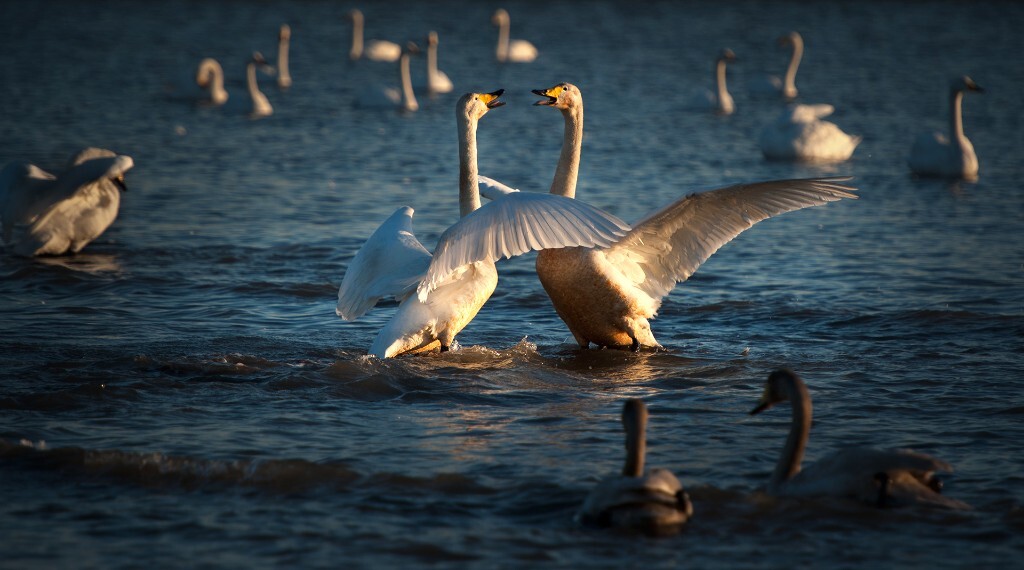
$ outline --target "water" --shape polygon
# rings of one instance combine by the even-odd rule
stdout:
[[[454,94],[428,100],[414,116],[352,108],[364,84],[396,84],[395,65],[348,61],[347,5],[324,2],[5,2],[0,20],[0,161],[22,158],[53,170],[82,146],[103,146],[135,158],[119,218],[105,234],[75,258],[30,261],[0,256],[0,543],[3,567],[383,566],[917,567],[1008,566],[1024,554],[1024,423],[1020,356],[1024,331],[1021,66],[1023,5],[1002,2],[662,3],[509,2],[514,37],[531,39],[542,52],[535,64],[495,66],[490,5],[454,3],[364,2],[368,38],[419,39],[434,28],[441,38],[440,64],[461,91],[505,89],[507,105],[483,118],[479,135],[481,172],[524,189],[547,190],[561,143],[560,113],[534,106],[529,90],[571,80],[584,90],[587,126],[578,196],[630,221],[688,192],[740,181],[838,174],[855,176],[861,198],[763,221],[717,253],[666,299],[653,329],[667,353],[578,352],[533,274],[533,255],[500,264],[499,289],[449,354],[379,361],[362,356],[394,304],[347,324],[333,315],[337,285],[358,245],[400,204],[414,205],[416,233],[428,247],[457,216]],[[934,454],[954,464],[945,492],[976,507],[971,513],[872,509],[839,501],[776,501],[759,493],[778,455],[790,417],[785,409],[749,418],[767,373],[782,364],[801,372],[811,387],[816,413],[808,460],[841,445],[905,446]],[[650,406],[649,465],[672,467],[692,495],[697,515],[681,535],[657,540],[579,528],[572,517],[588,490],[622,461],[621,401],[642,396]],[[835,104],[835,123],[865,138],[850,162],[828,167],[766,162],[760,155],[755,133],[778,112],[779,103],[749,97],[744,85],[763,73],[782,73],[788,56],[772,42],[791,28],[802,31],[808,48],[797,81],[803,101]],[[233,97],[240,97],[244,62],[253,48],[273,57],[280,22],[293,27],[290,92],[261,79],[276,113],[257,121],[172,99],[165,89],[207,55],[224,63]],[[989,90],[964,102],[965,124],[982,163],[977,184],[914,179],[904,164],[910,144],[920,130],[945,127],[947,81],[965,72]],[[728,70],[738,113],[724,118],[682,110],[693,89],[710,85],[711,59],[724,46],[741,59]]]

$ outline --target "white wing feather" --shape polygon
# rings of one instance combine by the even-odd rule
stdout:
[[[478,261],[494,261],[523,254],[532,250],[571,247],[606,247],[615,242],[629,231],[629,226],[614,216],[584,202],[557,195],[528,192],[512,192],[487,204],[462,218],[441,235],[425,278],[416,290],[421,301],[451,273],[461,266]]]
[[[481,196],[489,200],[496,200],[501,197],[519,191],[493,179],[479,174],[478,179],[478,189]]]
[[[354,320],[370,309],[381,299],[387,297],[403,298],[413,291],[424,275],[430,262],[431,255],[415,237],[412,231],[412,218],[414,211],[411,207],[401,207],[379,226],[358,251],[348,267],[339,289],[336,314],[344,320]]]
[[[678,282],[685,281],[711,255],[742,232],[760,221],[779,214],[846,198],[857,198],[851,187],[842,184],[848,177],[784,180],[737,185],[690,195],[657,211],[635,225],[630,233],[609,249],[607,255],[609,262],[616,266],[643,291],[658,300],[671,291]]]

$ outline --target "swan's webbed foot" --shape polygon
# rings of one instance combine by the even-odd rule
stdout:
[[[878,482],[879,486],[878,495],[876,501],[876,506],[880,508],[886,508],[890,484],[890,478],[886,472],[882,471],[875,474],[874,478]]]

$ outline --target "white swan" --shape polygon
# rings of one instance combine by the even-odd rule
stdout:
[[[760,146],[765,157],[772,160],[793,160],[813,162],[838,162],[848,160],[863,137],[848,135],[833,123],[821,119],[832,114],[834,110],[833,105],[823,104],[808,105],[794,104],[784,110],[776,120],[766,126],[760,134]]]
[[[454,88],[453,84],[445,72],[438,69],[437,59],[438,43],[438,36],[436,32],[430,31],[427,38],[427,61],[426,74],[422,82],[416,85],[416,91],[432,95],[451,92]]]
[[[506,10],[498,8],[492,16],[492,24],[500,27],[496,49],[496,59],[502,63],[507,62],[526,63],[534,61],[538,54],[537,48],[528,41],[520,39],[510,39],[510,17]]]
[[[962,102],[965,91],[984,92],[970,77],[964,76],[953,80],[950,86],[950,135],[949,139],[940,132],[922,133],[913,144],[909,159],[909,166],[914,173],[927,176],[956,177],[972,180],[977,178],[979,163],[972,144],[964,133],[962,119]]]
[[[910,504],[924,504],[955,509],[969,509],[968,504],[940,495],[941,483],[933,474],[937,471],[948,472],[952,470],[948,464],[925,454],[904,450],[882,450],[871,448],[847,448],[826,456],[805,469],[801,466],[812,422],[812,407],[810,395],[802,379],[790,370],[783,369],[772,372],[769,376],[759,403],[749,414],[754,415],[784,401],[790,401],[792,406],[792,425],[781,455],[767,487],[769,494],[781,496],[826,496],[849,497],[881,506],[896,506]]]
[[[350,60],[358,60],[364,57],[370,60],[391,62],[399,60],[403,50],[399,44],[384,40],[364,40],[364,17],[361,11],[353,8],[348,14],[348,18],[352,21],[353,26],[352,35],[352,44],[350,50]]]
[[[292,84],[292,80],[289,70],[289,51],[291,32],[289,24],[282,24],[279,31],[279,38],[277,64],[277,78],[278,86],[285,89],[289,88]]]
[[[411,81],[410,60],[411,55],[418,52],[417,46],[410,42],[402,52],[399,62],[399,87],[383,86],[384,85],[370,86],[363,89],[356,101],[357,107],[384,109],[393,109],[397,108],[403,111],[412,112],[417,111],[419,107]]]
[[[648,415],[645,404],[640,399],[629,399],[623,404],[622,421],[626,435],[626,460],[621,475],[614,475],[603,479],[587,497],[576,518],[585,524],[641,531],[649,534],[662,535],[678,530],[692,517],[693,507],[688,495],[675,475],[666,469],[655,468],[645,472],[644,468],[646,449],[645,433]]]
[[[663,298],[680,282],[684,281],[712,254],[739,234],[761,220],[787,212],[855,196],[850,187],[838,183],[848,178],[798,179],[737,185],[687,196],[650,214],[634,225],[631,232],[607,248],[545,250],[538,253],[536,265],[538,275],[556,310],[582,349],[592,343],[604,347],[639,349],[660,346],[651,331],[649,320],[655,316]],[[550,193],[573,198],[576,190],[583,128],[583,97],[575,85],[563,83],[546,90],[534,90],[545,99],[535,103],[560,109],[565,121],[563,144]]]
[[[771,95],[780,96],[786,100],[790,101],[796,98],[798,93],[795,83],[795,79],[804,51],[804,44],[801,36],[798,32],[794,31],[778,39],[779,46],[788,46],[792,47],[791,57],[783,79],[773,75],[762,78],[751,83],[750,90],[754,93],[760,95]]]
[[[247,89],[250,99],[247,113],[251,118],[256,118],[268,116],[273,113],[273,108],[265,95],[259,90],[256,71],[256,66],[269,67],[265,59],[260,52],[254,52],[247,65],[246,70],[246,79]]]
[[[734,101],[727,88],[726,79],[726,64],[737,61],[733,51],[729,49],[723,49],[715,61],[715,90],[702,89],[696,93],[691,100],[690,108],[704,110],[710,109],[719,114],[724,115],[732,114],[735,109]]]
[[[214,58],[205,58],[199,63],[195,78],[195,83],[204,91],[199,102],[214,105],[222,105],[228,100],[229,96],[224,87],[224,74],[221,66]]]
[[[505,104],[497,99],[503,91],[491,93],[472,93],[462,96],[456,104],[460,159],[460,220],[443,233],[432,256],[411,233],[412,208],[401,207],[374,232],[352,260],[339,288],[336,312],[344,320],[353,320],[375,305],[383,297],[393,297],[401,301],[397,311],[377,336],[368,352],[374,356],[385,358],[439,348],[446,352],[456,336],[474,317],[493,292],[498,280],[494,261],[542,248],[608,244],[629,228],[615,217],[571,200],[545,194],[517,193],[492,202],[481,208],[478,187],[476,131],[479,119],[491,109]]]
[[[28,257],[39,255],[58,255],[77,252],[104,232],[117,217],[122,191],[126,191],[124,175],[134,164],[130,157],[99,148],[87,148],[73,156],[67,168],[56,177],[26,162],[9,163],[0,173],[0,222],[2,222],[4,242],[15,254]]]

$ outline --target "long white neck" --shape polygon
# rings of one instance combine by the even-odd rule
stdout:
[[[415,97],[411,81],[410,60],[410,55],[407,53],[403,53],[400,58],[400,77],[402,93],[403,109],[407,111],[415,111],[419,108],[418,103]]]
[[[355,60],[360,59],[362,55],[364,42],[363,37],[363,19],[361,14],[353,14],[352,17],[353,24],[352,37],[352,44],[350,50],[350,59]]]
[[[962,148],[966,139],[963,128],[962,117],[962,104],[964,93],[962,90],[955,89],[951,91],[950,100],[950,126],[951,140],[952,144],[959,148]]]
[[[428,43],[427,52],[427,79],[426,77],[428,93],[433,91],[434,82],[438,72],[437,61],[437,44],[430,42],[432,43]]]
[[[252,102],[252,113],[256,115],[263,115],[270,114],[272,109],[265,95],[259,90],[258,85],[256,71],[256,64],[253,62],[249,62],[246,71],[248,91]]]
[[[727,89],[726,78],[726,60],[721,58],[717,60],[715,75],[715,79],[717,90],[718,111],[725,113],[731,113],[733,110],[733,101]]]
[[[582,100],[579,105],[561,110],[564,118],[564,130],[561,151],[554,178],[549,193],[573,198],[575,197],[581,153],[583,130],[583,111]]]
[[[507,61],[510,43],[510,23],[508,18],[500,18],[499,23],[499,29],[498,40],[496,50],[496,56],[499,62],[503,62]]]
[[[647,415],[646,408],[640,404],[634,405],[634,400],[627,404],[622,417],[626,435],[626,459],[622,473],[624,477],[642,477],[644,472],[646,449],[646,431]]]
[[[789,98],[797,97],[797,89],[795,85],[795,77],[801,61],[804,48],[802,38],[796,36],[792,38],[793,50],[789,64],[784,79],[784,95]]]
[[[478,121],[462,115],[458,115],[459,147],[460,170],[459,175],[459,189],[460,216],[465,216],[481,207],[479,192],[476,133]]]
[[[282,35],[279,40],[278,55],[278,84],[282,87],[289,87],[292,82],[289,71],[288,63],[289,39],[286,35]]]
[[[780,457],[769,484],[769,488],[776,489],[783,483],[794,477],[801,469],[801,465],[808,439],[813,415],[809,393],[803,384],[792,383],[790,387],[789,399],[792,406],[792,413],[791,428]]]
[[[223,72],[221,67],[218,62],[212,59],[205,59],[201,63],[197,76],[198,82],[202,85],[207,85],[209,89],[211,100],[216,103],[222,103],[227,100],[227,94],[224,88]]]

